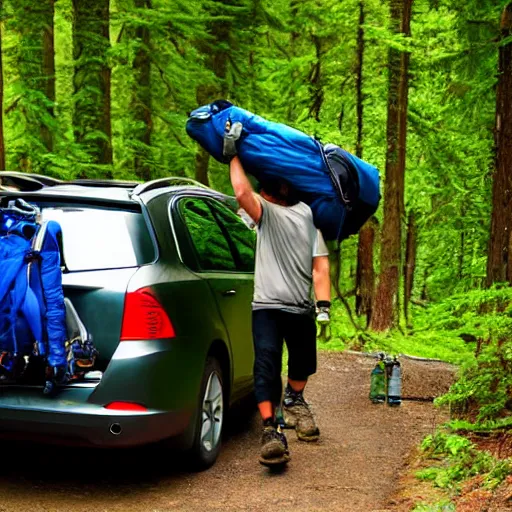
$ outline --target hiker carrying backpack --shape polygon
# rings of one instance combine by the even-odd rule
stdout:
[[[377,168],[333,144],[324,145],[314,138],[300,131],[283,124],[272,122],[236,106],[225,100],[219,100],[210,104],[202,106],[190,113],[186,126],[187,134],[196,141],[219,162],[227,163],[223,153],[223,144],[226,127],[238,123],[242,125],[240,137],[236,141],[237,153],[245,170],[262,183],[276,178],[286,181],[298,192],[300,201],[310,205],[316,227],[322,231],[324,239],[340,241],[356,233],[368,218],[376,212],[380,201],[380,176]]]

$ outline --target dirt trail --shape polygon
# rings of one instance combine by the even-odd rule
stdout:
[[[227,436],[218,463],[208,471],[194,475],[181,471],[179,461],[157,449],[149,448],[120,452],[51,448],[8,443],[3,446],[0,468],[0,511],[18,512],[61,511],[71,512],[136,511],[146,512],[264,511],[268,510],[378,512],[392,510],[389,499],[397,484],[399,473],[410,450],[445,417],[428,402],[406,400],[398,409],[368,402],[369,374],[374,363],[370,358],[337,353],[320,353],[318,373],[313,377],[306,394],[317,416],[322,440],[311,445],[297,441],[293,432],[288,433],[292,459],[286,471],[280,474],[271,473],[257,462],[259,446],[260,424],[256,414],[236,424],[236,429]],[[453,376],[453,370],[449,365],[404,360],[404,395],[416,398],[428,398],[446,390]]]

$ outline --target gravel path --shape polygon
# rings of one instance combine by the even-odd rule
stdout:
[[[318,443],[308,444],[297,441],[294,432],[287,431],[292,459],[285,473],[272,473],[257,462],[259,447],[260,423],[256,413],[239,419],[226,437],[218,463],[208,471],[195,474],[184,472],[177,458],[156,448],[116,451],[79,450],[5,443],[0,471],[0,512],[61,512],[141,511],[146,512],[267,511],[271,510],[304,512],[317,511],[390,512],[389,498],[396,487],[400,471],[409,452],[438,423],[446,419],[443,413],[434,409],[428,399],[446,391],[453,377],[453,368],[445,364],[404,360],[404,395],[414,400],[407,400],[398,408],[370,404],[368,399],[369,375],[374,363],[372,359],[351,354],[320,352],[318,372],[311,380],[305,395],[317,416],[322,438]]]

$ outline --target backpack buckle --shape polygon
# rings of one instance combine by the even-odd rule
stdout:
[[[43,260],[39,251],[31,250],[25,256],[25,262],[28,263],[35,262],[39,262]]]

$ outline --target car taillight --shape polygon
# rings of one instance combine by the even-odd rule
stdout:
[[[103,407],[109,410],[126,411],[133,411],[146,412],[147,408],[141,404],[130,402],[124,402],[119,401],[115,402],[112,402]]]
[[[163,307],[147,287],[126,294],[122,326],[121,331],[121,341],[146,340],[167,338],[171,338],[175,337],[175,331],[171,322]]]

